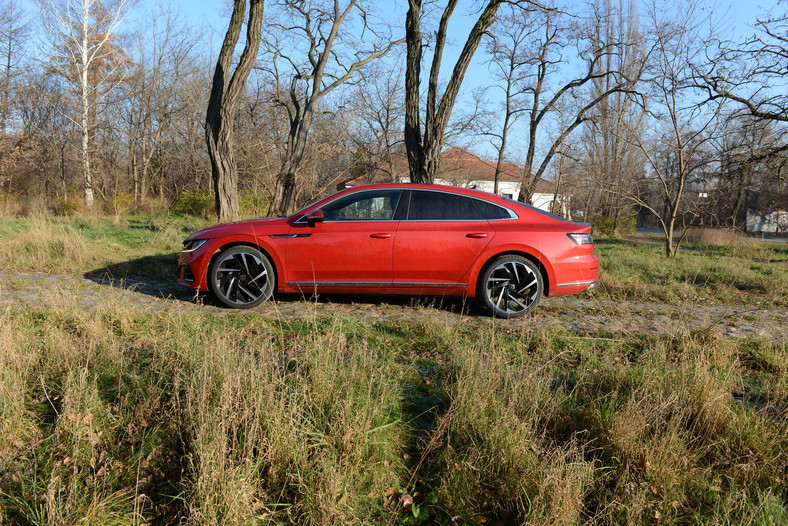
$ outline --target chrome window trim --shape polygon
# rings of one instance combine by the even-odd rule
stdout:
[[[508,218],[486,219],[482,218],[478,219],[434,219],[430,220],[406,219],[400,219],[376,220],[324,220],[325,223],[389,223],[398,221],[417,222],[459,222],[486,221],[490,222],[520,219],[514,210],[506,206],[492,202],[483,198],[444,190],[416,188],[418,189],[404,188],[393,188],[391,189],[377,189],[363,190],[358,193],[373,192],[383,190],[397,190],[403,193],[407,191],[414,192],[429,192],[445,194],[464,197],[476,200],[496,206],[507,211],[510,217]],[[293,224],[308,224],[307,219],[307,213],[296,219]],[[345,196],[338,197],[338,199],[351,194],[345,194]],[[326,204],[333,203],[333,199]]]
[[[509,213],[510,217],[508,218],[487,219],[483,218],[477,219],[439,219],[435,220],[405,219],[401,221],[414,222],[461,222],[482,221],[486,221],[490,222],[495,221],[504,221],[520,218],[511,208],[495,203],[483,198],[444,190],[417,188],[415,189],[411,189],[411,200],[414,192],[428,192],[445,194],[463,197],[476,200],[499,207],[505,210]]]
[[[330,204],[337,200],[351,195],[382,191],[398,191],[401,193],[400,200],[402,199],[404,192],[409,189],[399,188],[375,188],[377,189],[360,190],[362,191],[348,193],[331,200],[326,203],[326,205]],[[324,218],[322,222],[327,223],[389,223],[401,220],[392,218],[393,219],[357,220],[330,220]],[[305,214],[298,218],[293,224],[308,224],[307,218],[309,214]],[[394,215],[396,215],[396,208],[394,211]]]

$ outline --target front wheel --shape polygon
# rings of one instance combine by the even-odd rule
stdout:
[[[209,287],[216,298],[224,305],[231,308],[249,308],[254,307],[269,299],[274,291],[275,277],[273,266],[268,258],[257,249],[249,246],[237,246],[219,253],[211,268],[209,275]]]
[[[521,256],[511,255],[500,257],[487,266],[480,276],[478,294],[485,306],[495,317],[504,318],[513,318],[521,316],[529,312],[535,308],[542,297],[544,285],[541,273],[533,262]]]

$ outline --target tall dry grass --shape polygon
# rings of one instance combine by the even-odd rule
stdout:
[[[731,229],[691,227],[686,232],[685,240],[692,243],[714,246],[729,247],[747,247],[753,245],[752,241],[748,240],[741,231]]]
[[[32,266],[41,270],[48,270],[60,268],[83,268],[90,257],[87,240],[69,223],[56,222],[45,216],[37,216],[18,225],[18,229],[2,232],[1,237],[5,249],[0,257],[0,265],[28,268]]]
[[[3,524],[431,524],[469,523],[488,524],[780,524],[788,521],[788,374],[788,349],[784,343],[755,340],[728,341],[712,334],[681,331],[667,337],[644,336],[632,332],[583,334],[535,327],[535,318],[478,329],[428,308],[414,321],[367,322],[349,319],[265,320],[254,312],[214,316],[212,310],[155,310],[112,299],[84,309],[64,290],[49,307],[7,307],[0,315],[0,518]],[[98,226],[79,230],[87,240],[101,238]],[[149,235],[176,236],[160,228]]]
[[[479,520],[491,513],[507,523],[575,524],[581,519],[586,493],[591,490],[593,464],[584,460],[584,447],[572,439],[558,445],[547,432],[546,423],[561,418],[560,405],[567,394],[561,389],[553,390],[553,379],[548,366],[534,361],[527,355],[511,352],[510,348],[481,340],[474,345],[459,348],[454,357],[456,380],[449,390],[451,405],[440,425],[445,429],[445,446],[439,456],[437,469],[442,473],[439,484],[442,501],[467,515],[469,520]]]
[[[324,334],[301,337],[289,352],[282,353],[273,337],[264,338],[262,347],[238,349],[234,338],[222,338],[190,358],[190,375],[184,379],[184,406],[191,446],[191,464],[195,477],[191,491],[190,522],[197,524],[244,524],[257,519],[304,524],[349,524],[361,518],[375,516],[383,493],[389,486],[402,484],[401,455],[403,427],[399,411],[399,376],[392,364],[383,360],[363,341],[351,341],[335,326]]]

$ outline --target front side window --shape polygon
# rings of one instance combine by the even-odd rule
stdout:
[[[335,200],[321,208],[324,216],[324,221],[380,221],[393,219],[401,194],[401,190],[374,190],[351,194]]]

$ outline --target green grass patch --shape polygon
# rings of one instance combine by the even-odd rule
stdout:
[[[0,256],[0,266],[68,273],[105,272],[117,278],[129,275],[151,278],[170,278],[183,240],[189,233],[209,225],[206,221],[192,218],[180,219],[137,217],[112,218],[82,217],[61,218],[41,216],[30,218],[4,218],[0,225],[0,240],[5,248]]]
[[[788,307],[788,270],[783,262],[764,262],[780,259],[780,247],[769,248],[769,256],[757,261],[748,257],[688,251],[682,251],[673,259],[666,258],[662,248],[621,239],[596,239],[596,251],[602,261],[599,285],[593,293],[605,297],[650,302],[713,304],[717,303],[775,307]]]

